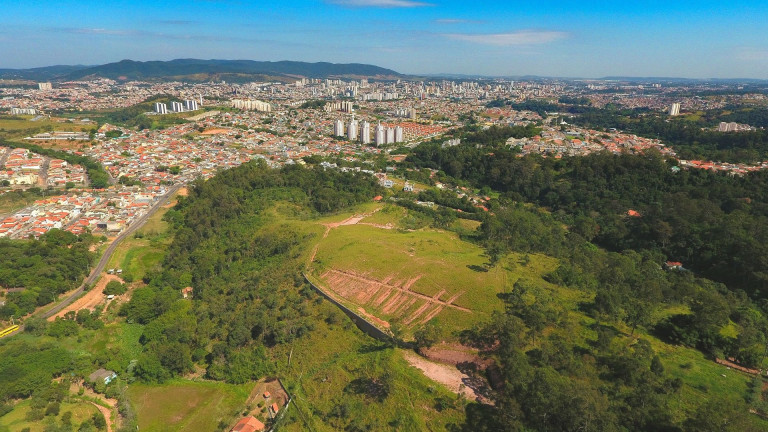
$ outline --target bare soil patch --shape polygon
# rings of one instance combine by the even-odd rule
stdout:
[[[107,302],[105,295],[103,294],[103,290],[109,282],[115,280],[124,283],[122,279],[115,275],[103,274],[96,285],[88,291],[81,297],[67,307],[63,309],[58,313],[48,318],[48,321],[53,321],[58,317],[62,317],[67,313],[71,311],[77,311],[83,309],[93,310],[99,305]]]
[[[230,129],[227,129],[217,128],[215,129],[208,129],[201,133],[201,135],[208,135],[225,134],[230,132]]]
[[[472,310],[452,304],[462,293],[457,293],[446,301],[439,299],[445,294],[445,290],[441,290],[435,296],[428,296],[411,290],[412,285],[419,280],[421,275],[407,280],[395,280],[394,274],[379,280],[350,271],[331,269],[320,276],[333,293],[347,300],[363,306],[368,305],[380,309],[385,314],[403,318],[404,325],[422,324],[433,318],[446,308],[450,308],[472,314]]]
[[[481,380],[470,376],[459,370],[454,366],[433,362],[422,357],[411,351],[403,351],[403,356],[410,365],[415,367],[422,371],[428,378],[445,386],[454,393],[464,395],[467,399],[484,403],[490,403],[487,385],[483,385]]]
[[[458,344],[452,344],[442,343],[429,348],[424,348],[420,350],[421,354],[431,360],[454,365],[467,364],[475,364],[479,369],[484,369],[493,363],[491,360],[481,358],[477,350],[469,347]]]

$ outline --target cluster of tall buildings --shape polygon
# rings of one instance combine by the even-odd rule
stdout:
[[[399,99],[400,95],[397,93],[388,92],[384,93],[378,92],[380,93],[371,93],[362,95],[362,100],[367,101],[379,101],[392,100]]]
[[[345,126],[344,122],[340,119],[336,120],[334,124],[334,135],[338,137],[345,137],[351,141],[359,140],[363,144],[371,144],[371,124],[366,121],[359,122],[353,117],[349,123]],[[386,144],[399,143],[404,141],[404,131],[401,126],[391,127],[385,127],[379,123],[374,130],[373,137],[374,143],[377,147]]]
[[[235,108],[246,110],[264,112],[271,112],[272,108],[271,104],[259,100],[247,99],[232,99],[232,106]]]
[[[391,112],[392,115],[397,117],[415,119],[417,118],[417,114],[415,109],[411,108],[412,109],[398,109]]]
[[[681,107],[680,103],[673,103],[670,107],[669,111],[669,115],[672,116],[676,116],[680,114],[680,107]]]
[[[40,82],[42,83],[38,83],[38,86],[39,90],[52,90],[52,84],[49,82]]]
[[[354,112],[354,106],[353,102],[349,101],[341,101],[339,102],[330,102],[326,104],[324,108],[325,112],[334,112],[339,111],[343,112],[350,113]]]
[[[171,102],[171,112],[175,112],[177,113],[191,111],[195,111],[199,109],[199,105],[198,101],[194,100],[186,100],[182,103],[177,101]],[[158,114],[168,114],[168,109],[167,104],[158,102],[154,104],[154,112]]]
[[[15,108],[11,108],[10,114],[13,115],[34,115],[38,114],[36,109],[28,108],[19,108],[13,107]]]
[[[745,124],[741,124],[734,122],[720,122],[718,129],[719,132],[731,132],[748,131],[754,129],[750,126]]]

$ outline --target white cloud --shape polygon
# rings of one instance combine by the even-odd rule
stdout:
[[[416,7],[433,6],[432,4],[420,1],[406,0],[329,0],[330,3],[350,7],[368,7],[391,8],[409,8]]]
[[[517,32],[489,34],[472,34],[460,33],[444,34],[444,36],[451,39],[464,41],[481,44],[504,46],[520,46],[546,44],[565,38],[569,35],[565,32],[553,31],[527,30],[521,30]]]

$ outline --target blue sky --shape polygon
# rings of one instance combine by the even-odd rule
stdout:
[[[496,1],[418,0],[302,0],[298,1],[216,0],[108,0],[27,0],[23,2],[3,0],[0,9],[0,68],[36,67],[57,64],[101,64],[125,59],[142,60],[167,60],[177,58],[197,58],[353,62],[374,64],[405,73],[455,73],[497,75],[535,75],[571,77],[634,76],[725,77],[768,78],[768,1],[675,1],[641,0],[633,2],[609,1],[500,0]]]

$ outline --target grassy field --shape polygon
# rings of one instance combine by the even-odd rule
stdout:
[[[140,431],[215,431],[225,429],[220,425],[230,426],[240,416],[253,384],[237,386],[211,382],[197,382],[177,380],[163,385],[150,386],[136,383],[129,386],[128,396],[137,413]]]
[[[87,131],[98,126],[94,124],[81,124],[76,122],[62,121],[60,122],[55,120],[44,118],[37,121],[30,121],[36,116],[15,116],[12,118],[0,118],[0,137],[11,139],[22,138],[42,132],[53,131]]]
[[[33,203],[36,200],[43,198],[30,193],[20,192],[13,192],[7,193],[0,195],[0,216],[8,215]]]
[[[540,277],[556,268],[557,260],[546,256],[511,254],[505,263],[490,269],[486,268],[487,257],[479,246],[463,241],[453,232],[429,229],[406,231],[398,229],[384,229],[366,224],[400,226],[403,219],[408,217],[409,211],[393,205],[384,205],[382,209],[354,225],[340,226],[329,231],[327,237],[319,239],[317,253],[310,267],[311,274],[355,307],[363,307],[368,312],[391,323],[398,322],[413,326],[429,315],[429,308],[423,311],[424,304],[423,297],[403,303],[402,307],[393,312],[389,297],[379,302],[375,299],[384,294],[384,289],[372,294],[377,288],[376,283],[385,283],[389,286],[407,287],[411,292],[446,302],[452,299],[451,304],[460,308],[446,306],[437,316],[453,330],[463,329],[488,318],[493,311],[501,310],[503,305],[496,295],[510,289],[519,278],[532,279],[539,284],[561,292],[562,296],[575,301],[581,300],[581,294],[548,284]],[[342,221],[352,214],[346,214],[320,221],[326,223]],[[344,285],[356,285],[348,292]],[[406,322],[420,311],[417,319]],[[364,288],[365,279],[373,282]],[[367,290],[372,297],[362,294]]]
[[[175,202],[175,196],[171,201],[171,205],[165,206],[156,212],[134,236],[126,239],[118,246],[110,259],[107,268],[121,268],[125,273],[129,273],[135,281],[141,279],[147,271],[160,264],[165,256],[165,251],[171,239],[167,232],[168,224],[161,219]]]
[[[74,400],[71,402],[61,402],[59,415],[55,416],[47,416],[41,420],[27,420],[26,417],[31,409],[29,400],[18,403],[15,407],[13,411],[4,416],[0,417],[0,432],[13,432],[28,428],[30,432],[43,432],[49,424],[53,423],[60,424],[63,415],[67,412],[71,412],[71,423],[75,426],[75,430],[82,423],[99,411],[91,402]]]

